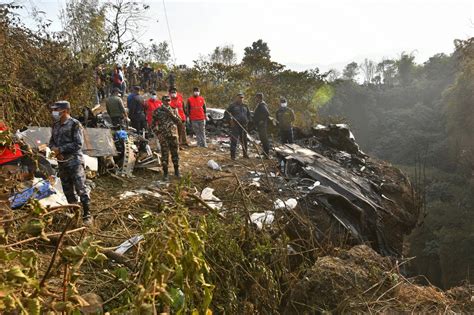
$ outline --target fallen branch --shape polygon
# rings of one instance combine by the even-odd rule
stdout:
[[[224,219],[224,216],[215,209],[210,206],[200,197],[196,195],[189,193],[185,194],[195,200],[206,208],[206,209]]]
[[[68,220],[64,229],[59,237],[59,239],[56,245],[51,259],[47,269],[40,283],[40,288],[44,286],[45,282],[49,275],[56,258],[59,249],[62,243],[63,238],[67,231],[73,220],[73,219],[77,217],[77,211],[75,215]]]
[[[0,245],[0,248],[7,248],[15,246],[29,242],[40,239],[42,239],[43,236],[36,236],[38,237],[34,237],[16,242],[11,244],[4,245]],[[69,234],[73,233],[87,229],[87,227],[81,227],[71,230],[68,231],[64,234]],[[46,237],[55,236],[61,235],[62,232],[55,232],[53,233],[47,234],[45,235]]]

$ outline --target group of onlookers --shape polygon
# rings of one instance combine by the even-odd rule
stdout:
[[[164,70],[160,68],[154,69],[147,63],[144,63],[143,67],[139,68],[134,65],[134,63],[130,63],[128,67],[127,67],[116,64],[111,71],[108,71],[104,65],[100,65],[96,68],[95,75],[96,104],[110,96],[115,88],[119,89],[121,96],[128,92],[129,92],[128,87],[140,85],[145,92],[160,91],[166,90],[168,86],[171,87],[175,85],[176,76],[173,71],[166,75]]]

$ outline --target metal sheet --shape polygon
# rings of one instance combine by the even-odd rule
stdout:
[[[111,130],[102,128],[84,128],[84,144],[83,153],[92,157],[111,156],[117,155],[117,153],[113,139]],[[38,149],[42,145],[48,145],[51,135],[51,127],[41,127],[33,126],[22,132],[19,135],[28,145],[34,149]]]

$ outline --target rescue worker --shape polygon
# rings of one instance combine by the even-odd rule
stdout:
[[[259,135],[259,138],[261,142],[265,157],[268,158],[269,156],[270,145],[269,143],[267,131],[269,116],[270,116],[267,105],[264,99],[263,93],[257,93],[256,96],[257,106],[255,110],[254,115],[253,121]]]
[[[178,125],[178,137],[180,148],[183,146],[187,146],[188,145],[186,135],[186,115],[184,109],[184,104],[182,95],[177,91],[176,87],[171,87],[169,90],[169,95],[171,99],[170,106],[175,109],[176,109],[179,117],[180,117],[182,124]]]
[[[197,87],[193,87],[193,96],[189,97],[187,101],[187,108],[186,112],[191,123],[192,129],[195,135],[196,135],[197,145],[201,147],[207,147],[206,134],[205,135],[206,115],[206,106],[204,98],[200,94],[200,89]]]
[[[152,124],[152,120],[153,112],[157,109],[162,106],[162,101],[157,98],[157,96],[156,92],[151,92],[151,97],[147,100],[146,105],[146,110],[145,108],[147,124],[150,128]]]
[[[143,97],[139,94],[140,90],[140,86],[135,86],[132,93],[128,96],[127,101],[128,115],[131,121],[131,126],[140,132],[146,128],[146,123],[145,106]]]
[[[240,139],[242,147],[243,155],[244,158],[249,158],[248,154],[247,137],[247,132],[248,124],[251,120],[251,116],[250,111],[247,105],[243,103],[244,97],[243,93],[239,93],[236,97],[235,101],[228,107],[225,113],[224,117],[224,121],[229,123],[231,128],[231,144],[230,151],[232,160],[236,159],[237,144]]]
[[[127,114],[123,104],[122,98],[118,95],[122,92],[119,88],[114,88],[111,96],[106,99],[106,108],[107,112],[111,119],[113,125],[116,126],[120,125],[124,122],[122,121],[127,119]]]
[[[287,101],[284,97],[280,97],[280,106],[276,113],[276,118],[278,122],[279,126],[280,139],[281,143],[285,144],[286,143],[291,144],[294,142],[293,133],[293,123],[295,119],[294,113],[292,109],[288,108]]]
[[[49,147],[58,160],[59,170],[58,174],[61,180],[64,193],[69,203],[72,204],[77,203],[76,192],[79,197],[82,204],[83,212],[83,223],[86,225],[92,225],[92,218],[90,210],[90,198],[85,185],[86,178],[84,168],[84,160],[82,152],[83,140],[83,128],[80,122],[70,116],[70,103],[67,101],[58,101],[51,106],[52,114],[54,122],[49,143]]]
[[[171,157],[174,167],[174,172],[176,177],[180,178],[179,163],[179,153],[176,126],[182,123],[177,113],[176,109],[171,108],[170,103],[170,98],[167,94],[162,97],[163,105],[153,112],[153,116],[152,125],[160,143],[162,157],[161,161],[163,172],[163,180],[168,180],[168,170],[169,156],[171,152]]]

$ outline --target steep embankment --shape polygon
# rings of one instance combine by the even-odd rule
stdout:
[[[398,214],[407,212],[414,216],[416,209],[403,206],[412,205],[409,184],[400,172],[386,164],[366,159],[361,166],[360,156],[340,153],[339,159],[331,156],[337,152],[321,140],[313,141],[311,147],[317,150],[316,143],[321,144],[317,160],[300,160],[300,153],[316,157],[306,149],[281,163],[274,160],[261,160],[252,147],[251,160],[229,160],[226,137],[214,137],[209,148],[193,147],[180,151],[184,179],[167,183],[160,182],[161,174],[151,170],[136,170],[134,178],[100,177],[93,179],[92,201],[96,220],[94,228],[84,229],[69,219],[67,209],[39,210],[35,206],[13,211],[5,209],[11,217],[1,222],[6,230],[0,263],[4,271],[0,293],[0,310],[18,309],[20,301],[25,309],[31,304],[58,311],[77,308],[93,300],[99,308],[117,313],[137,312],[141,314],[199,310],[202,314],[207,310],[217,313],[295,313],[324,311],[353,312],[386,311],[413,311],[436,312],[472,310],[471,293],[468,288],[446,293],[431,287],[419,286],[401,274],[404,261],[383,257],[368,246],[382,252],[382,248],[401,248],[402,235],[390,236],[393,231],[403,234],[416,219]],[[334,172],[326,174],[327,180],[337,178],[336,184],[313,179],[320,161],[319,167],[332,167]],[[34,237],[24,228],[33,220],[40,222],[42,235]],[[126,251],[116,252],[118,245],[134,236],[137,243]],[[221,171],[209,169],[207,163],[211,158],[219,164]],[[376,194],[376,178],[389,185]],[[201,193],[206,188],[212,188],[217,199]],[[367,209],[374,209],[377,220],[367,214]],[[305,173],[305,163],[310,163],[312,173]],[[59,232],[68,231],[60,243]],[[390,214],[393,221],[383,220]],[[57,251],[57,260],[50,256]]]

